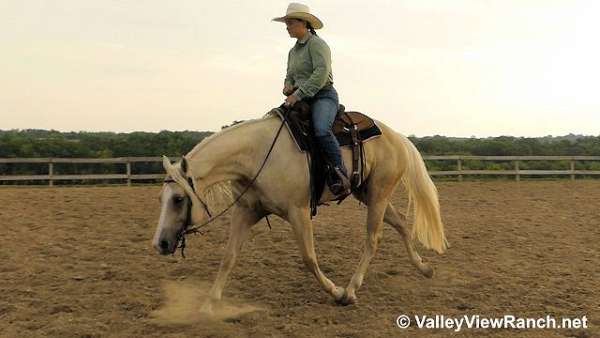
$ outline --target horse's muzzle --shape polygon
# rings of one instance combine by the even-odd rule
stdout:
[[[175,249],[175,244],[167,240],[161,240],[159,241],[153,245],[156,250],[162,255],[166,255],[173,254],[176,248]]]

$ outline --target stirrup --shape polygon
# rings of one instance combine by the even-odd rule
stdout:
[[[329,188],[336,198],[340,198],[345,197],[351,194],[351,191],[349,187],[347,188],[346,189],[342,183],[333,183]]]
[[[340,168],[336,167],[332,167],[335,173],[338,177],[338,181],[330,185],[330,190],[335,196],[340,198],[348,196],[351,192],[351,185],[349,180],[347,176],[342,172]]]

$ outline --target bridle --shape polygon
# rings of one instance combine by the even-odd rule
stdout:
[[[180,248],[182,257],[185,258],[184,251],[186,244],[186,234],[202,234],[201,230],[231,209],[245,194],[255,182],[262,171],[267,161],[271,154],[275,144],[285,124],[285,120],[282,119],[282,122],[273,140],[268,152],[263,161],[258,171],[239,196],[226,208],[217,215],[213,217],[209,210],[207,203],[202,200],[194,185],[191,177],[186,176],[187,181],[191,187],[195,195],[202,205],[209,218],[207,221],[199,225],[194,225],[190,227],[191,221],[192,199],[188,196],[185,198],[189,199],[189,204],[186,213],[186,219],[183,226],[176,236],[176,249]],[[169,177],[162,182],[164,183],[177,183],[175,180]],[[267,215],[265,217],[270,228],[271,227]]]
[[[196,196],[202,205],[205,211],[209,217],[213,217],[212,216],[208,208],[208,206],[206,202],[204,202],[197,192],[196,193],[195,187],[190,177],[187,177],[188,184],[190,185]],[[170,178],[168,178],[163,181],[163,183],[177,183],[174,179]],[[192,203],[191,199],[190,198],[190,207]]]
[[[186,240],[185,236],[188,232],[188,227],[191,222],[191,216],[193,201],[188,195],[186,198],[189,202],[186,212],[186,217],[183,226],[176,236],[176,249],[180,247],[182,257],[185,258],[184,250],[186,246]],[[194,185],[191,178],[187,176],[187,180],[197,198],[200,202],[203,207],[209,218],[212,218],[212,214],[211,214],[209,209],[207,203],[203,201],[199,194],[197,193]],[[177,183],[175,180],[169,177],[162,182],[164,183]]]

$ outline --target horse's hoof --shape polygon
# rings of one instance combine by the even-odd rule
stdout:
[[[349,305],[356,304],[357,300],[357,298],[355,294],[349,295],[347,291],[346,291],[341,299],[336,302],[339,304],[345,306]]]
[[[336,302],[340,302],[345,295],[346,292],[344,288],[342,287],[338,287],[336,286],[333,291],[332,294]]]
[[[432,278],[434,274],[434,269],[429,266],[423,266],[425,267],[421,268],[421,271],[424,276],[428,278]]]

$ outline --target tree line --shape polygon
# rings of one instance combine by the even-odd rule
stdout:
[[[209,131],[173,131],[120,133],[112,132],[62,132],[54,130],[24,129],[22,130],[0,130],[0,158],[47,157],[82,158],[100,158],[168,155],[178,157],[188,152],[203,139],[214,133]],[[527,137],[517,137],[507,136],[483,138],[459,138],[439,136],[418,137],[413,135],[408,137],[423,155],[485,155],[489,156],[560,155],[600,155],[600,136],[587,136],[570,134],[565,136]],[[70,173],[74,174],[114,172],[119,169],[117,164],[97,164],[57,165],[55,173]],[[47,167],[33,164],[0,164],[0,175],[21,174],[47,174]],[[521,169],[568,169],[568,163],[556,161],[530,161],[522,164]],[[465,161],[463,169],[511,169],[513,164],[505,162],[495,162]],[[456,170],[456,161],[427,161],[429,170]],[[160,163],[138,163],[134,169],[138,173],[162,172]],[[577,169],[591,169],[600,170],[600,162],[577,162]]]
[[[423,155],[463,155],[486,156],[600,156],[600,136],[587,136],[570,134],[563,136],[527,137],[518,137],[506,136],[482,138],[457,138],[438,136],[417,137],[413,136],[409,137]],[[514,168],[514,163],[505,161],[487,161],[469,160],[463,162],[462,168],[474,170],[510,170]],[[521,161],[519,168],[525,170],[565,170],[570,169],[570,161]],[[457,170],[456,161],[427,161],[428,170]],[[575,170],[600,170],[600,161],[576,161]]]

